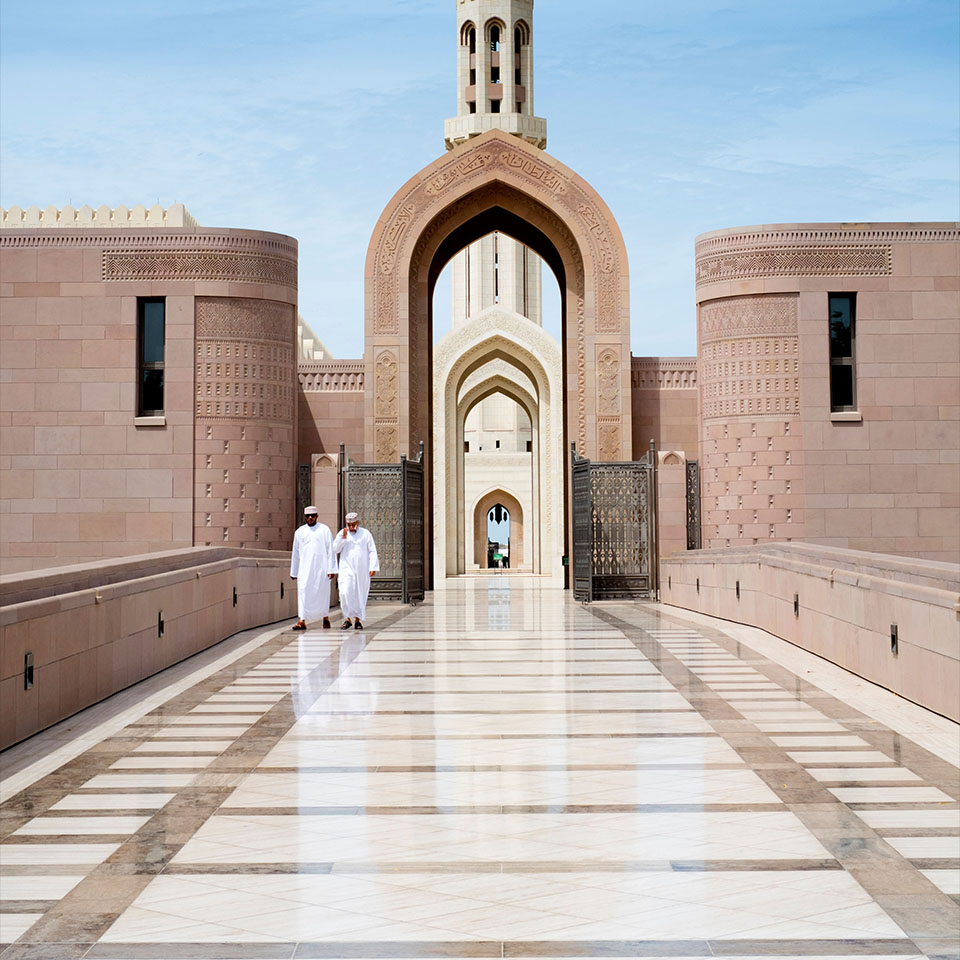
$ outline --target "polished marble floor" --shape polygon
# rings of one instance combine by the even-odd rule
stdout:
[[[960,737],[956,726],[763,633],[652,604],[580,604],[530,578],[455,580],[418,608],[380,605],[363,632],[265,630],[248,632],[0,755],[0,959],[74,960],[480,957],[957,957],[960,919]]]

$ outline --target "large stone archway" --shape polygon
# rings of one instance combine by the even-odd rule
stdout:
[[[555,585],[562,586],[564,458],[560,425],[563,410],[560,350],[555,340],[541,327],[518,314],[492,307],[450,332],[437,343],[433,377],[433,396],[435,405],[433,474],[435,535],[432,539],[435,579],[465,573],[472,539],[466,532],[465,516],[471,507],[465,500],[463,434],[466,419],[472,407],[494,392],[504,393],[525,409],[530,420],[533,440],[531,516],[525,518],[525,557],[532,572],[551,578]]]
[[[422,170],[399,190],[384,210],[372,237],[367,254],[365,319],[366,405],[365,456],[368,461],[394,462],[401,453],[414,454],[420,441],[431,456],[431,304],[433,287],[444,264],[463,247],[495,229],[514,237],[538,252],[555,271],[563,296],[564,439],[575,443],[580,454],[603,460],[628,459],[631,451],[628,275],[626,254],[619,228],[605,203],[587,183],[562,163],[509,135],[495,129],[459,147]]]

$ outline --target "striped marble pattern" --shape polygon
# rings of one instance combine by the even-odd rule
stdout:
[[[22,787],[0,809],[0,944],[0,958],[181,958],[634,957],[956,957],[960,890],[960,812],[957,768],[892,726],[818,687],[816,670],[797,672],[735,640],[720,622],[693,622],[656,605],[606,604],[585,608],[531,580],[506,577],[458,581],[417,608],[383,606],[363,632],[268,630],[192,684],[182,685],[119,728],[108,719],[86,731],[79,755]],[[956,726],[927,715],[941,736],[957,737]],[[47,734],[6,756],[36,755]]]

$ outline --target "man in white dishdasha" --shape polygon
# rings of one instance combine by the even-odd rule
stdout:
[[[297,529],[294,537],[290,576],[297,581],[298,603],[298,622],[293,626],[294,631],[307,630],[307,621],[323,617],[323,629],[329,629],[330,583],[338,571],[336,559],[332,546],[332,537],[330,529],[318,520],[317,506],[310,505],[304,509],[305,523]]]
[[[339,556],[339,577],[340,605],[345,619],[340,629],[362,629],[366,614],[366,608],[371,579],[379,569],[379,561],[375,543],[372,534],[365,528],[360,527],[358,513],[352,511],[346,515],[346,526],[336,536],[333,549]]]

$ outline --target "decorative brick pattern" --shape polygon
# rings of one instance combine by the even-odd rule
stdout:
[[[708,302],[700,307],[700,353],[702,413],[704,420],[737,417],[778,416],[799,416],[799,346],[797,334],[797,296],[774,296],[737,297]]]

